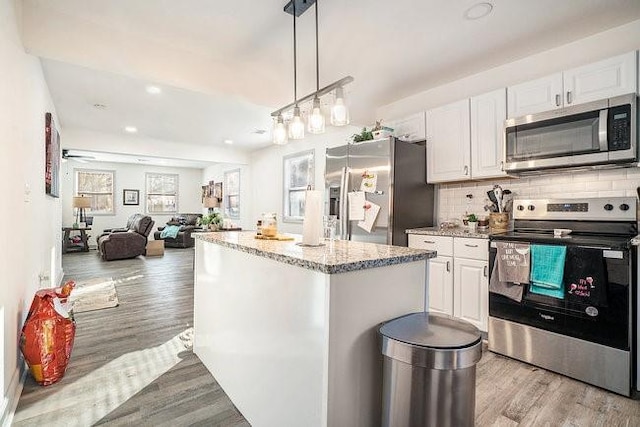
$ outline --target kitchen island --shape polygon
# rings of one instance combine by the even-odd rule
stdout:
[[[257,240],[251,231],[196,234],[194,313],[194,351],[240,411],[253,426],[372,426],[380,424],[382,363],[376,330],[381,322],[409,313],[424,310],[427,259],[436,255],[433,251],[338,240],[320,247],[300,247],[296,241],[275,241]]]

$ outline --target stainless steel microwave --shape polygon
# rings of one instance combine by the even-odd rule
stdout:
[[[616,164],[638,162],[637,126],[638,122],[636,93],[622,96],[508,120],[505,123],[505,170],[509,172],[523,172],[557,168]]]

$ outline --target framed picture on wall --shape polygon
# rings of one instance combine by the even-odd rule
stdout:
[[[45,118],[45,192],[50,196],[58,198],[59,197],[60,177],[60,149],[59,134],[55,126],[54,120],[51,113],[46,113]]]
[[[139,205],[139,190],[129,189],[124,189],[123,192],[123,204],[126,205]]]

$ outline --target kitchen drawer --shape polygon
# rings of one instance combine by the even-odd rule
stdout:
[[[473,238],[454,238],[454,253],[456,257],[488,261],[489,252],[488,241],[487,239]]]
[[[416,234],[409,234],[408,239],[408,246],[412,248],[432,250],[437,251],[437,256],[453,256],[453,237],[443,236],[439,236]]]

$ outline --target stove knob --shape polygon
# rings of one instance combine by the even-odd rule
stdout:
[[[535,210],[535,206],[533,205],[528,205],[527,208],[529,211],[533,211]]]
[[[522,205],[518,205],[517,208],[519,211],[523,211],[524,210],[524,206]]]
[[[604,207],[605,210],[608,211],[612,211],[613,209],[613,205],[609,204],[606,204]]]
[[[620,210],[625,211],[629,210],[629,205],[625,203],[624,203],[619,206]]]

